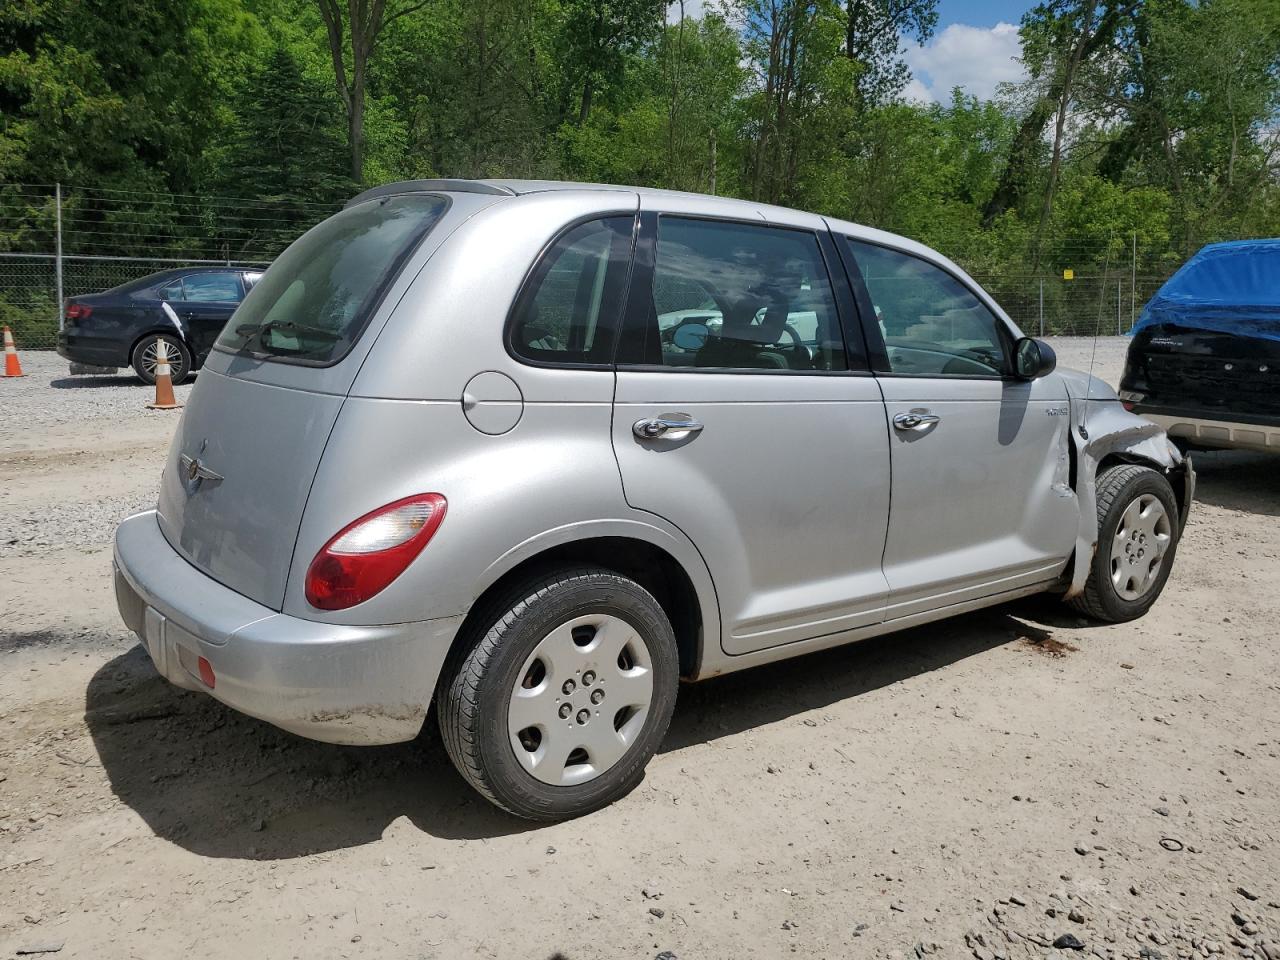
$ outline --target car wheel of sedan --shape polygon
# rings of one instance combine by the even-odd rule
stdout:
[[[166,343],[172,382],[178,384],[186,380],[192,370],[192,358],[189,350],[178,338],[167,334],[151,334],[139,341],[132,353],[131,364],[136,373],[147,385],[155,384],[158,348],[159,341],[163,339]]]
[[[1099,528],[1098,544],[1083,594],[1069,601],[1075,608],[1092,617],[1107,622],[1123,622],[1142,616],[1158,598],[1169,575],[1180,535],[1178,507],[1171,485],[1158,471],[1142,466],[1126,464],[1109,468],[1097,476],[1096,493]]]
[[[679,671],[676,644],[670,622],[656,599],[639,584],[611,571],[586,567],[542,577],[504,595],[479,620],[473,641],[455,653],[443,674],[438,706],[443,741],[454,764],[473,787],[505,811],[528,819],[557,820],[582,815],[619,799],[636,786],[667,730],[675,703]]]

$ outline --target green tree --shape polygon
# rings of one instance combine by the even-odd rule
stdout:
[[[387,27],[393,22],[424,8],[429,0],[349,0],[345,14],[339,0],[316,0],[325,25],[337,92],[345,109],[347,120],[351,179],[357,183],[363,183],[365,152],[365,113],[370,66],[379,40]]]
[[[903,58],[902,42],[905,38],[923,44],[932,36],[937,22],[937,0],[845,0],[845,56],[857,66],[854,90],[860,105],[871,105],[883,103],[899,95],[910,80],[910,71]]]
[[[665,0],[560,0],[558,15],[557,60],[566,80],[562,97],[562,116],[567,117],[567,106],[576,98],[576,121],[579,126],[585,123],[598,93],[611,91],[619,85],[629,57],[654,38],[662,24],[666,6]]]
[[[236,244],[241,257],[280,249],[353,192],[354,186],[345,173],[346,157],[341,125],[334,122],[339,112],[331,89],[321,81],[307,77],[289,49],[278,43],[257,70],[250,74],[236,98],[238,110],[228,129],[227,143],[217,155],[218,180],[211,185],[226,196],[245,196],[271,203],[272,217],[266,218],[257,210],[245,217],[232,216],[228,239]]]
[[[1007,211],[1017,208],[1038,181],[1043,157],[1043,138],[1050,121],[1055,121],[1052,155],[1047,179],[1053,184],[1060,166],[1066,120],[1075,91],[1076,80],[1082,66],[1114,50],[1119,32],[1129,21],[1144,0],[1048,0],[1024,15],[1021,32],[1024,54],[1033,93],[1032,105],[1021,120],[997,188],[983,209],[984,222],[990,224]],[[1053,185],[1043,190],[1042,219],[1049,214]]]

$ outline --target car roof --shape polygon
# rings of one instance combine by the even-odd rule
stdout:
[[[256,270],[260,271],[265,268],[250,268],[239,266],[215,265],[193,265],[167,268],[138,278],[138,280],[158,281],[169,278],[209,272],[244,272],[250,270]]]
[[[439,178],[433,179],[392,182],[365,191],[347,202],[348,206],[385,196],[417,192],[445,192],[476,193],[508,197],[556,191],[598,192],[624,192],[650,197],[682,198],[708,200],[742,208],[744,214],[764,208],[795,214],[814,215],[806,212],[765,203],[728,197],[650,187],[571,181],[497,178],[471,180],[465,179]]]
[[[936,251],[908,238],[872,227],[800,210],[752,200],[650,187],[570,181],[500,178],[476,179],[435,178],[431,179],[391,182],[365,191],[348,201],[346,207],[381,197],[417,192],[474,193],[504,197],[559,191],[627,192],[643,197],[705,201],[715,204],[718,213],[740,216],[744,219],[775,219],[785,222],[796,217],[821,217],[833,230],[940,262],[955,270],[960,268]]]

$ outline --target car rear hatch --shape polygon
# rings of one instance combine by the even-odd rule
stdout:
[[[234,590],[272,609],[281,609],[297,533],[316,470],[347,393],[377,334],[421,267],[457,224],[495,197],[414,193],[382,197],[353,205],[309,231],[275,261],[228,322],[200,374],[172,444],[162,480],[158,507],[160,527],[169,543],[199,569]]]
[[[1122,387],[1128,394],[1141,396],[1141,409],[1219,420],[1260,423],[1280,422],[1280,340],[1167,325],[1158,325],[1139,330],[1130,346]]]

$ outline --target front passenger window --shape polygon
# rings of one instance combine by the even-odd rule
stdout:
[[[241,286],[237,275],[233,273],[207,273],[188,276],[182,279],[187,299],[192,301],[207,302],[238,303],[242,298]]]
[[[923,376],[1000,377],[1009,372],[1004,324],[965,286],[944,270],[918,257],[884,247],[849,239],[845,240],[862,275],[886,348],[892,373]]]

